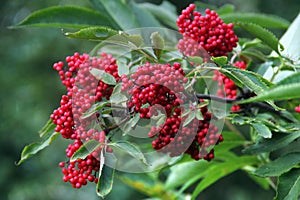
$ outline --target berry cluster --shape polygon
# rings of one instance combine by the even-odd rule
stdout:
[[[300,105],[298,105],[295,109],[296,112],[300,113]]]
[[[157,127],[153,126],[148,134],[149,138],[156,138],[152,141],[152,145],[155,150],[165,153],[170,153],[170,156],[178,156],[184,152],[191,155],[191,157],[197,160],[203,158],[210,161],[214,156],[212,147],[222,141],[223,141],[222,135],[217,133],[219,129],[210,123],[212,115],[208,112],[207,107],[203,107],[198,111],[202,113],[204,120],[199,120],[195,119],[184,127],[182,127],[182,123],[186,120],[187,116],[181,116],[184,110],[183,105],[184,104],[190,103],[190,101],[184,94],[184,89],[183,85],[188,80],[184,77],[184,73],[179,63],[169,64],[158,64],[154,65],[147,63],[144,65],[139,67],[135,73],[130,76],[130,78],[122,75],[122,92],[126,91],[132,95],[128,103],[129,109],[137,113],[139,113],[141,118],[149,118],[152,116],[157,114],[157,110],[151,108],[158,104],[163,107],[166,114],[166,118],[165,122]]]
[[[103,70],[113,76],[118,80],[121,78],[118,75],[116,61],[111,55],[103,53],[99,57],[94,57],[90,58],[87,54],[80,55],[79,53],[74,53],[74,55],[66,57],[67,66],[65,67],[63,62],[54,63],[53,68],[58,71],[62,84],[66,86],[67,91],[67,95],[63,95],[60,103],[60,107],[53,112],[50,116],[56,126],[55,131],[61,133],[62,137],[74,140],[74,143],[69,145],[66,151],[67,157],[71,158],[76,150],[82,145],[82,141],[88,141],[92,139],[99,141],[101,143],[105,143],[106,135],[106,131],[101,131],[96,127],[92,126],[93,121],[97,121],[97,115],[93,115],[86,118],[82,117],[85,112],[90,109],[95,102],[100,102],[104,98],[109,99],[113,90],[113,86],[96,79],[90,72],[92,68]],[[87,185],[87,180],[97,182],[97,180],[94,175],[99,169],[99,152],[101,151],[102,147],[88,155],[85,159],[79,159],[72,162],[61,162],[59,166],[63,167],[62,171],[64,175],[63,180],[66,182],[70,182],[74,188],[79,188],[83,185]]]
[[[237,89],[235,83],[230,79],[226,76],[221,73],[217,70],[215,70],[213,80],[218,81],[219,90],[217,91],[217,95],[221,97],[225,97],[229,99],[236,99],[237,93]],[[233,64],[233,65],[241,69],[246,69],[247,66],[245,62],[243,61],[238,61]],[[230,109],[234,112],[240,110],[240,106],[236,105],[235,105]]]
[[[238,37],[235,34],[233,30],[233,23],[226,24],[221,20],[216,12],[208,9],[205,10],[205,17],[199,12],[195,11],[195,4],[190,4],[187,8],[183,10],[181,15],[178,18],[176,22],[180,32],[184,37],[179,42],[178,47],[185,55],[192,56],[201,56],[201,50],[199,53],[199,49],[204,49],[212,56],[220,56],[227,55],[227,53],[232,51],[233,48],[237,46]]]

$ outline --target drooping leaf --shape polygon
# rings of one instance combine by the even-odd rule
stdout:
[[[254,36],[258,38],[263,42],[266,44],[273,50],[279,54],[280,54],[279,49],[278,47],[280,46],[279,41],[273,33],[266,29],[256,24],[250,23],[237,23],[237,25],[244,29]]]
[[[160,5],[157,5],[149,3],[143,3],[139,4],[139,5],[147,10],[161,22],[161,23],[166,25],[170,27],[170,28],[177,29],[176,21],[177,17],[176,11],[176,7],[170,3],[166,1],[162,1],[164,2]]]
[[[17,165],[19,165],[29,158],[31,157],[40,151],[44,149],[50,145],[57,137],[59,134],[58,132],[54,132],[54,133],[47,135],[47,137],[42,138],[42,141],[40,142],[36,142],[29,145],[25,146],[21,154],[21,158],[17,163]]]
[[[42,137],[49,133],[51,131],[53,132],[55,127],[57,126],[53,123],[52,119],[49,119],[42,129],[38,132],[40,137]]]
[[[93,4],[98,6],[97,7],[97,8],[105,13],[109,19],[113,21],[113,23],[117,24],[119,28],[123,30],[127,30],[140,27],[140,26],[136,17],[133,12],[128,5],[124,1],[120,0],[113,0],[115,1],[109,0],[92,0]]]
[[[115,172],[115,168],[117,164],[117,159],[116,161],[115,157],[113,161],[110,161],[111,165],[112,166],[108,166],[106,165],[107,161],[105,157],[104,159],[103,151],[101,151],[100,159],[100,163],[99,176],[98,174],[99,179],[96,187],[96,191],[97,195],[104,199],[111,191],[113,186],[114,176]],[[113,158],[112,156],[111,158]]]
[[[67,37],[79,39],[86,39],[96,41],[101,41],[111,37],[117,34],[118,34],[118,32],[112,29],[105,27],[90,27],[88,28],[84,28],[76,32],[70,33],[72,32],[69,32],[65,33],[66,38]]]
[[[290,23],[289,21],[278,16],[274,15],[267,14],[253,13],[245,13],[235,12],[233,13],[225,14],[221,14],[220,16],[222,20],[226,23],[235,23],[239,22],[246,23],[253,23],[259,25],[263,27],[270,28],[281,28],[285,29],[289,27]]]
[[[95,140],[90,140],[88,141],[81,146],[73,155],[70,160],[72,163],[72,161],[76,161],[78,159],[84,159],[90,154],[102,145],[99,142]]]
[[[212,184],[214,183],[221,178],[233,172],[246,166],[252,165],[258,162],[256,157],[249,156],[243,156],[235,159],[229,160],[223,163],[221,163],[211,166],[206,172],[206,176],[200,182],[196,187],[192,195],[192,199],[196,199],[197,195]]]
[[[292,168],[296,166],[296,165],[300,163],[300,152],[293,152],[295,153],[290,153],[282,156],[271,162],[263,165],[258,168],[254,173],[255,174],[259,176],[265,177],[272,176],[279,176],[286,172],[287,172]]]
[[[277,190],[277,194],[275,198],[275,200],[294,200],[299,199],[300,193],[300,170],[299,168],[297,169],[293,169],[279,177],[279,181]]]
[[[125,141],[118,141],[111,144],[112,147],[116,147],[130,155],[134,158],[142,162],[147,165],[149,165],[144,155],[140,149],[135,145],[134,144],[124,140]]]
[[[18,24],[11,27],[11,28],[34,27],[48,27],[69,28],[84,28],[90,26],[106,26],[113,27],[109,19],[104,15],[96,11],[85,8],[72,6],[55,6],[36,11],[31,14],[26,18]]]
[[[112,74],[107,73],[103,70],[95,69],[97,68],[92,68],[90,71],[91,74],[97,79],[102,81],[107,84],[112,85],[116,85],[116,81],[114,77],[115,76],[110,75]]]
[[[267,152],[271,152],[281,148],[289,144],[295,140],[296,139],[300,137],[300,132],[298,131],[299,132],[288,133],[290,134],[280,133],[275,133],[271,139],[263,139],[257,143],[250,146],[244,149],[243,152],[247,154],[257,154]]]
[[[258,135],[262,136],[264,138],[270,138],[272,137],[272,133],[269,128],[265,125],[261,123],[251,123],[252,127],[257,131]]]

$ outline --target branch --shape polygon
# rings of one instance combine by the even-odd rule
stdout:
[[[200,99],[205,99],[217,101],[227,103],[233,103],[237,101],[236,99],[230,99],[216,96],[212,95],[202,94],[196,94],[196,97]]]

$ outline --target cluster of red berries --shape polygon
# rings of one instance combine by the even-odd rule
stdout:
[[[87,181],[98,183],[98,179],[95,175],[99,170],[100,164],[99,159],[90,154],[84,159],[76,159],[78,160],[68,162],[68,165],[65,169],[66,163],[64,162],[60,162],[59,165],[62,169],[62,173],[64,174],[63,179],[64,182],[70,182],[73,187],[75,188],[79,188],[82,186],[87,184]],[[67,157],[71,158],[75,152],[79,149],[82,144],[82,142],[81,141],[76,139],[74,143],[70,144],[66,150]]]
[[[115,77],[117,81],[121,78],[118,75],[116,61],[111,55],[103,53],[99,57],[94,57],[90,58],[87,54],[80,55],[79,53],[74,53],[74,55],[66,57],[67,66],[64,66],[64,62],[61,61],[53,65],[53,68],[58,71],[62,84],[66,86],[67,91],[67,95],[63,95],[60,103],[60,107],[55,110],[50,116],[56,126],[55,131],[61,133],[62,137],[74,140],[74,143],[69,145],[66,151],[67,157],[71,158],[76,150],[80,148],[82,141],[88,141],[92,139],[99,141],[101,143],[105,143],[106,136],[106,132],[98,130],[92,126],[93,121],[97,120],[97,114],[83,118],[83,114],[90,109],[95,102],[100,102],[104,98],[108,100],[112,94],[113,86],[96,79],[89,71],[94,68],[105,71]],[[85,159],[79,159],[72,162],[61,162],[62,171],[64,175],[63,180],[66,182],[70,182],[74,188],[79,188],[83,185],[87,185],[87,180],[97,182],[95,175],[99,169],[99,152],[101,151],[102,147],[88,155]]]
[[[296,112],[300,113],[300,105],[298,105],[295,109]]]
[[[182,117],[183,110],[184,112],[183,104],[190,103],[188,98],[184,94],[184,83],[188,82],[184,76],[184,72],[179,63],[169,64],[155,64],[155,65],[148,63],[139,67],[135,73],[128,78],[126,75],[122,76],[122,92],[127,91],[131,96],[128,105],[129,109],[137,113],[139,113],[141,118],[148,118],[148,119],[157,114],[157,111],[151,108],[157,104],[163,107],[166,115],[166,119],[165,122],[157,127],[153,126],[148,134],[149,138],[155,138],[152,142],[152,147],[156,150],[163,153],[168,153],[172,156],[179,156],[184,152],[191,155],[191,157],[197,160],[202,159],[211,160],[214,156],[212,147],[222,141],[223,141],[222,135],[218,133],[218,129],[214,125],[210,124],[212,114],[208,112],[207,107],[203,107],[198,111],[202,113],[204,120],[199,120],[195,119],[182,128],[182,124],[188,116]]]
[[[236,99],[237,93],[237,88],[234,82],[226,76],[221,73],[217,70],[215,70],[213,80],[218,81],[218,84],[219,88],[217,92],[217,95],[221,97],[225,97],[229,99]],[[241,69],[246,69],[247,66],[245,62],[243,61],[238,61],[233,64],[233,66],[234,66]],[[233,105],[231,109],[233,112],[238,111],[240,110],[240,106],[236,105]]]
[[[235,34],[233,30],[233,23],[226,24],[221,20],[216,12],[208,9],[205,10],[205,17],[199,12],[195,11],[195,4],[190,4],[187,8],[183,10],[181,15],[178,18],[176,22],[180,32],[184,37],[179,42],[178,47],[185,55],[192,56],[201,56],[201,52],[198,51],[204,48],[211,56],[220,56],[227,55],[227,53],[232,51],[233,48],[237,46],[238,38]]]

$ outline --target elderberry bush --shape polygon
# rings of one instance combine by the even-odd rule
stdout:
[[[266,27],[288,29],[290,22],[274,16],[249,13],[238,13],[222,8],[214,10],[190,4],[178,17],[169,10],[161,14],[162,6],[143,3],[139,4],[132,2],[128,6],[122,1],[112,1],[104,0],[99,2],[91,1],[100,11],[106,10],[107,17],[97,11],[67,6],[48,8],[34,13],[16,26],[43,26],[46,20],[49,26],[64,26],[80,30],[64,33],[66,37],[93,40],[97,42],[92,52],[81,54],[77,52],[54,64],[53,68],[57,71],[65,91],[61,98],[59,107],[53,111],[48,122],[40,132],[41,142],[28,145],[23,150],[19,164],[46,147],[59,135],[70,143],[66,148],[66,160],[59,163],[63,176],[62,180],[78,189],[92,182],[96,184],[96,193],[103,198],[112,191],[115,172],[125,184],[145,193],[150,197],[158,197],[162,199],[195,199],[206,188],[224,176],[238,170],[244,170],[259,184],[273,188],[277,193],[276,199],[297,199],[299,195],[299,135],[299,93],[295,92],[300,88],[299,59],[300,55],[290,43],[289,38],[295,39],[298,32],[290,27],[280,41]],[[240,37],[234,32],[237,28],[253,35],[254,39]],[[131,178],[130,173],[138,173],[145,178],[137,179]],[[300,26],[300,19],[296,18],[291,27]],[[122,16],[112,10],[117,8],[122,10]],[[156,28],[146,28],[150,26],[161,26]],[[167,177],[162,180],[160,173]],[[240,126],[248,127],[241,130]],[[96,16],[103,20],[96,20]],[[188,188],[195,188],[191,192]]]

